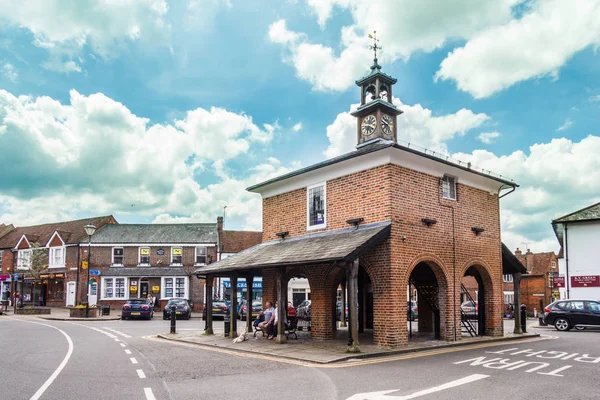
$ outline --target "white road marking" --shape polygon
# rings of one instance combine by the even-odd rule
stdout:
[[[119,343],[121,347],[126,347],[126,344],[122,343]]]
[[[146,377],[146,376],[142,369],[137,369],[136,371],[140,379],[145,379]]]
[[[131,355],[132,354],[130,350],[126,349],[124,350],[126,354]]]
[[[38,322],[31,321],[27,321],[23,320],[22,322],[32,323],[41,325],[52,328],[57,330],[64,335],[67,340],[68,344],[68,350],[66,356],[60,364],[48,379],[44,383],[35,393],[29,400],[38,400],[53,382],[61,372],[64,368],[68,362],[73,352],[73,343],[70,337],[67,333],[60,329],[51,325],[46,324]]]
[[[424,390],[405,396],[389,396],[388,394],[398,391],[397,389],[367,393],[356,394],[348,398],[347,400],[408,400],[449,389],[489,377],[489,375],[475,374],[466,377]]]
[[[153,393],[151,388],[144,388],[144,390],[146,397],[147,400],[156,400],[156,399]]]
[[[135,358],[131,357],[133,358],[130,358],[130,360],[132,363],[133,364],[138,364],[138,362]]]
[[[119,341],[120,341],[117,337],[111,333],[110,333],[98,328],[89,326],[82,324],[71,322],[71,324],[88,328],[98,332],[107,336],[112,339],[113,339],[118,342]]]
[[[102,328],[109,331],[110,331],[116,334],[125,338],[131,338],[131,336],[125,333],[111,328],[105,327]]]

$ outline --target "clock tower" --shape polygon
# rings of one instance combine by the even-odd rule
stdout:
[[[373,142],[379,140],[397,141],[397,116],[403,112],[392,104],[392,87],[398,80],[382,72],[377,59],[377,50],[382,48],[377,45],[377,40],[375,36],[369,35],[374,41],[374,45],[369,47],[375,51],[374,63],[371,67],[371,72],[366,76],[356,81],[356,85],[361,88],[361,103],[357,110],[351,114],[357,118],[357,148],[364,144]]]

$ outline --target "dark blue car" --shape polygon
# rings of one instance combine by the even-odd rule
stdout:
[[[153,312],[152,303],[150,299],[144,298],[139,299],[131,299],[126,301],[122,308],[122,312],[121,317],[122,320],[130,318],[139,318],[151,320],[153,316]]]

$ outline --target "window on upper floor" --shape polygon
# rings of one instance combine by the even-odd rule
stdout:
[[[310,229],[324,228],[326,225],[326,186],[325,182],[320,184],[314,185],[307,187],[307,228]]]
[[[207,248],[205,247],[200,246],[195,248],[195,264],[206,264],[207,262]]]
[[[556,268],[556,261],[552,261],[551,265],[553,269]]]
[[[28,249],[24,250],[20,250],[18,251],[17,260],[17,268],[20,269],[29,269],[31,265],[32,250],[31,249]]]
[[[139,265],[150,265],[150,248],[146,248],[143,247],[139,248],[139,259],[138,261]]]
[[[0,250],[0,272],[2,269],[2,262],[3,250]]]
[[[175,247],[171,249],[171,264],[181,265],[182,263],[182,248],[180,247]]]
[[[509,283],[513,282],[513,275],[511,274],[504,274],[503,277],[503,281],[507,283]]]
[[[452,176],[448,175],[444,175],[443,179],[442,180],[442,197],[446,199],[456,200],[456,178]]]
[[[124,249],[121,247],[116,247],[112,249],[112,265],[122,266],[123,265],[124,257]]]
[[[49,268],[54,268],[65,267],[65,247],[50,247],[49,250]]]

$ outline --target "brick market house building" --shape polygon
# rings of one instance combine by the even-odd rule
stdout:
[[[12,292],[19,291],[24,302],[37,305],[42,304],[56,307],[72,305],[76,304],[77,279],[78,265],[80,265],[79,243],[86,235],[84,228],[90,221],[99,228],[118,223],[112,215],[23,227],[13,227],[0,238],[0,263],[1,267],[0,280],[3,292],[7,288]],[[33,251],[44,251],[43,264],[48,267],[39,275],[39,280],[35,281],[33,276],[29,273]]]
[[[188,299],[193,303],[195,311],[200,311],[204,303],[204,289],[201,281],[192,278],[194,270],[217,260],[218,234],[220,227],[217,223],[192,223],[188,224],[122,224],[107,226],[97,231],[91,238],[91,248],[90,273],[92,271],[90,304],[108,305],[112,308],[119,310],[127,299],[147,297],[151,293],[157,300],[157,305],[162,309],[169,298],[175,297]],[[87,237],[80,242],[83,260],[87,258],[88,242]],[[83,300],[85,294],[81,293]]]
[[[263,243],[196,271],[198,277],[207,279],[207,287],[212,286],[214,278],[228,276],[234,289],[238,279],[252,280],[257,274],[263,277],[263,299],[277,299],[281,305],[286,303],[287,283],[293,277],[308,278],[311,292],[311,335],[314,340],[329,340],[340,336],[335,320],[336,290],[340,284],[347,288],[349,312],[348,351],[359,351],[358,332],[371,333],[374,344],[392,348],[406,345],[409,339],[406,310],[408,284],[413,284],[418,293],[418,334],[449,341],[461,339],[460,284],[463,275],[473,275],[479,283],[479,333],[498,337],[503,334],[502,311],[502,273],[522,273],[510,252],[504,260],[500,235],[500,198],[518,187],[513,181],[433,153],[397,143],[397,126],[402,112],[391,103],[394,78],[382,73],[376,59],[369,75],[355,82],[361,89],[361,104],[353,114],[357,121],[357,145],[354,151],[250,187],[248,191],[261,194],[263,201]],[[287,341],[283,332],[284,307],[280,307],[277,343]],[[208,303],[208,334],[212,333],[211,307]],[[237,335],[237,322],[233,317],[229,335]]]

